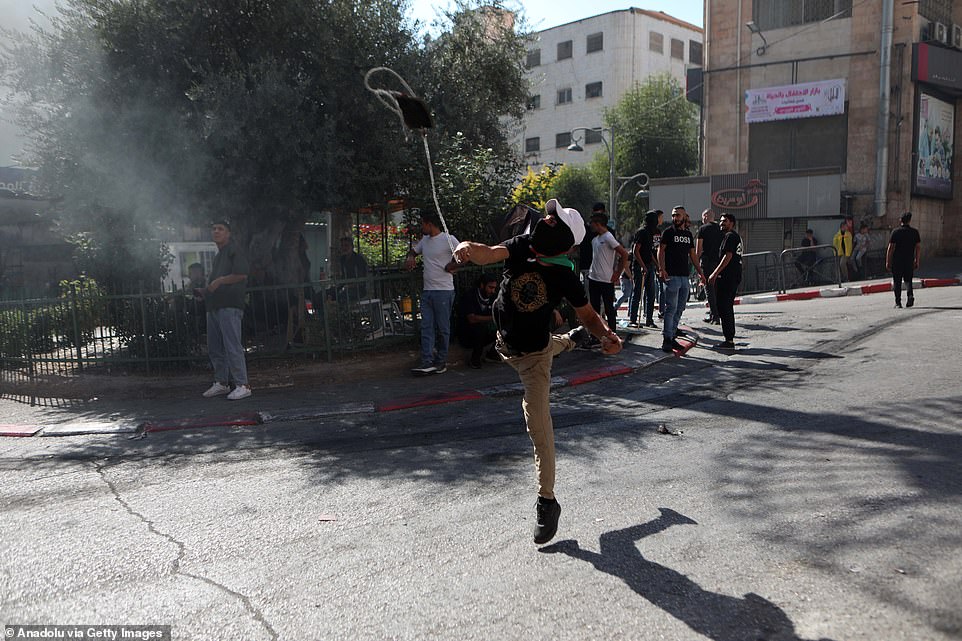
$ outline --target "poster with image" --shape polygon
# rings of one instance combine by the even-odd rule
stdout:
[[[919,195],[951,199],[953,190],[952,178],[954,122],[955,103],[935,97],[925,90],[920,89],[918,101],[915,158],[913,173],[913,193]]]

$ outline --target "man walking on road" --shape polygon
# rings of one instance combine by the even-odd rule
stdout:
[[[533,536],[535,544],[547,543],[556,534],[561,508],[555,497],[555,446],[549,399],[552,360],[555,356],[586,343],[589,333],[600,339],[603,354],[616,354],[622,349],[622,342],[588,303],[576,266],[565,254],[585,236],[585,228],[580,213],[573,209],[561,207],[555,198],[546,203],[546,214],[530,232],[514,237],[495,247],[473,242],[461,242],[454,253],[456,262],[484,265],[504,261],[503,280],[493,309],[498,336],[497,348],[505,361],[517,371],[524,388],[522,406],[528,433],[534,447],[534,458],[539,487]],[[582,326],[562,335],[551,334],[550,327],[555,308],[565,298],[573,307]]]
[[[920,250],[920,236],[918,231],[909,225],[912,217],[911,212],[904,212],[900,218],[901,226],[892,232],[886,253],[886,270],[892,273],[896,308],[902,308],[901,293],[902,280],[906,283],[907,296],[906,307],[914,307],[913,276],[919,266]]]
[[[696,253],[704,274],[711,274],[719,264],[719,251],[722,242],[723,232],[718,223],[714,223],[714,212],[707,208],[702,214],[702,226],[697,230]],[[706,286],[707,299],[709,306],[709,312],[706,316],[705,321],[711,324],[719,324],[719,315],[716,303],[716,295],[715,286],[710,280]]]
[[[592,240],[592,259],[588,277],[588,288],[591,305],[600,314],[604,313],[609,328],[617,330],[617,311],[615,307],[615,286],[627,265],[629,254],[607,228],[608,216],[603,213],[593,213],[590,220],[590,227],[595,236]]]
[[[736,220],[733,215],[725,213],[720,216],[720,229],[724,234],[719,251],[719,262],[708,278],[709,283],[716,289],[718,311],[725,340],[717,346],[721,349],[734,349],[735,326],[734,321],[734,304],[737,289],[741,279],[742,269],[742,242],[740,237],[734,229]]]
[[[446,361],[449,349],[452,308],[455,295],[453,275],[445,268],[451,260],[452,248],[459,241],[441,230],[441,221],[437,214],[425,211],[421,215],[423,237],[409,252],[405,267],[412,271],[416,264],[416,256],[421,255],[423,264],[423,289],[421,301],[421,366],[411,370],[414,375],[423,376],[447,372]]]
[[[195,294],[204,300],[206,311],[208,352],[214,371],[214,383],[202,396],[209,398],[227,394],[228,400],[239,400],[251,396],[241,332],[249,267],[248,260],[240,248],[232,242],[230,224],[222,219],[212,224],[212,238],[218,249],[212,265],[209,281],[205,288],[195,290]],[[230,390],[231,382],[236,386]]]
[[[698,273],[702,283],[705,283],[705,277],[698,262],[691,233],[683,227],[687,214],[683,206],[675,206],[672,211],[672,225],[662,232],[658,252],[659,275],[665,283],[665,305],[662,350],[666,352],[679,351],[685,349],[675,340],[678,335],[685,335],[678,331],[678,325],[687,303],[690,288],[689,277],[689,259]]]

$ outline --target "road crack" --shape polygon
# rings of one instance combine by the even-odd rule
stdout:
[[[239,600],[252,617],[256,621],[267,631],[273,641],[278,640],[278,635],[259,609],[254,605],[249,597],[214,580],[204,576],[185,571],[180,567],[186,553],[186,545],[171,535],[158,529],[154,522],[136,510],[123,498],[115,485],[106,475],[106,465],[95,460],[93,463],[98,474],[110,491],[114,498],[126,512],[146,525],[149,532],[173,544],[177,549],[177,555],[172,564],[171,570],[173,575],[187,577],[202,582]]]

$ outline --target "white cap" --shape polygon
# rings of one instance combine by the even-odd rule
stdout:
[[[555,214],[557,218],[566,224],[571,231],[574,238],[574,245],[579,245],[585,237],[586,231],[584,221],[580,213],[575,209],[562,207],[557,199],[551,199],[546,203],[545,210],[546,214]]]

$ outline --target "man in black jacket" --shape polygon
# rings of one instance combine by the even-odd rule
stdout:
[[[702,214],[702,226],[697,230],[696,253],[698,257],[704,274],[711,274],[718,265],[719,261],[719,251],[724,233],[718,223],[714,223],[714,212],[710,209],[706,209]],[[711,324],[719,324],[719,315],[717,310],[715,285],[710,281],[706,286],[707,299],[709,306],[709,312],[706,316],[705,321]]]

